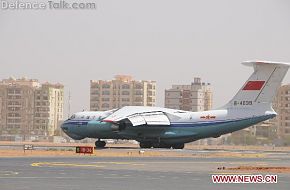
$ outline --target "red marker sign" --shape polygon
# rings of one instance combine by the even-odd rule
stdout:
[[[93,153],[94,148],[93,147],[85,146],[78,146],[80,147],[76,147],[76,153],[90,154],[94,154]]]

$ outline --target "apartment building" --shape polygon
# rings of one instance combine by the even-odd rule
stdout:
[[[45,136],[49,135],[53,135],[57,127],[58,121],[63,119],[63,85],[59,84],[49,84],[51,83],[40,84],[38,80],[25,78],[17,79],[11,77],[11,78],[0,81],[0,135],[19,135],[23,136],[24,140],[34,136],[41,135]]]
[[[156,82],[154,81],[141,80],[141,81],[134,80],[131,76],[125,75],[116,75],[113,80],[96,80],[98,81],[92,80],[90,82],[90,110],[101,111],[108,110],[125,106],[155,106],[156,98]]]
[[[210,110],[212,107],[212,92],[210,83],[207,83],[201,82],[201,78],[195,77],[193,82],[191,84],[187,85],[172,85],[172,88],[170,89],[165,90],[165,107],[168,108],[184,110],[189,111],[199,111]]]
[[[286,138],[290,137],[290,84],[288,84],[280,87],[273,103],[273,107],[278,114],[278,115],[275,119],[275,124],[277,127],[277,133],[278,137],[282,138]]]
[[[57,128],[59,124],[59,121],[63,120],[63,116],[64,94],[63,89],[64,91],[64,86],[60,84],[57,84],[43,83],[40,88],[36,89],[35,94],[35,107],[34,122],[35,120],[33,132],[37,134],[38,135],[50,136],[54,135]]]

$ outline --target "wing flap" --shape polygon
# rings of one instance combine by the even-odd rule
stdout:
[[[132,124],[134,126],[138,126],[147,124],[148,125],[170,125],[170,122],[168,117],[162,112],[151,112],[147,113],[140,113],[132,115],[128,117],[127,117]]]
[[[141,116],[139,115],[135,115],[133,116],[129,116],[128,118],[130,122],[131,122],[133,126],[145,125],[146,123],[145,119]]]

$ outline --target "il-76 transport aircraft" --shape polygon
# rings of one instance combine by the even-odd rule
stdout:
[[[233,98],[224,106],[216,110],[198,112],[194,112],[179,110],[156,107],[132,106],[128,106],[118,109],[103,112],[99,111],[81,112],[74,114],[60,126],[64,132],[73,139],[78,140],[88,137],[99,139],[95,142],[96,147],[103,147],[107,144],[100,139],[132,139],[139,142],[141,148],[171,148],[180,149],[184,148],[184,144],[190,142],[205,138],[216,137],[246,128],[263,121],[267,120],[276,116],[277,114],[273,109],[271,103],[290,65],[289,63],[284,63],[260,61],[249,61],[242,64],[254,67],[254,72]]]

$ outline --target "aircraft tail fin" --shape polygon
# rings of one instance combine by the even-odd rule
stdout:
[[[225,105],[224,108],[244,108],[262,105],[266,106],[267,108],[272,110],[271,106],[273,99],[276,94],[278,89],[290,66],[289,63],[272,62],[264,61],[249,61],[241,63],[247,66],[254,66],[254,72],[230,102]]]

